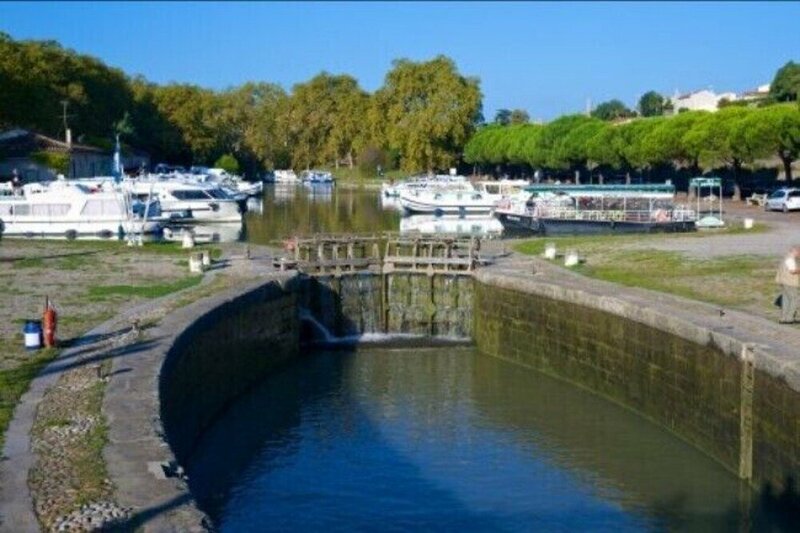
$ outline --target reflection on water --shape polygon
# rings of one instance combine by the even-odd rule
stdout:
[[[249,211],[245,216],[245,222],[248,241],[259,244],[269,244],[293,236],[310,236],[316,233],[376,233],[386,231],[397,231],[399,223],[400,214],[395,211],[384,210],[381,206],[379,193],[375,191],[352,190],[325,184],[311,185],[277,184],[273,186],[265,186],[262,212]]]
[[[502,225],[491,215],[461,217],[424,215],[403,216],[403,211],[398,199],[385,197],[379,190],[362,190],[346,189],[329,184],[276,184],[266,186],[263,200],[259,198],[260,206],[252,206],[248,202],[248,211],[245,217],[246,237],[248,241],[260,244],[270,244],[294,236],[310,236],[317,233],[349,233],[372,234],[389,231],[407,234],[497,237],[502,234]]]
[[[359,530],[648,530],[730,531],[743,524],[738,481],[710,459],[653,424],[594,395],[537,373],[466,349],[449,348],[404,350],[363,348],[355,352],[321,353],[298,361],[272,377],[236,405],[204,437],[189,466],[190,482],[199,502],[224,531],[288,530],[295,531],[338,529]]]
[[[400,220],[400,232],[404,234],[418,233],[424,235],[440,234],[438,235],[469,236],[488,238],[500,237],[503,231],[503,227],[499,220],[490,215],[470,215],[462,217],[455,215],[445,215],[441,216],[418,214],[405,217]]]

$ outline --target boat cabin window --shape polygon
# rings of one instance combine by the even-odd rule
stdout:
[[[31,204],[31,214],[35,216],[64,216],[70,211],[70,204]]]
[[[86,202],[80,214],[87,216],[95,216],[118,215],[122,214],[122,210],[120,205],[117,201],[110,199],[91,199]]]
[[[190,189],[188,190],[175,190],[171,192],[172,196],[179,200],[208,200],[209,196],[202,190],[194,190]]]
[[[18,216],[25,216],[30,215],[30,204],[18,204],[13,207],[12,214]]]
[[[4,216],[8,216],[12,214],[12,205],[10,204],[4,204],[0,203],[0,217]]]
[[[213,198],[223,200],[230,198],[228,196],[223,190],[219,189],[209,189],[205,192]]]

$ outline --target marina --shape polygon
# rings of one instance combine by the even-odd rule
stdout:
[[[73,532],[349,532],[640,531],[786,533],[800,530],[800,186],[800,70],[796,4],[749,2],[721,6],[632,3],[407,5],[188,2],[177,4],[121,3],[115,6],[7,3],[0,21],[0,481],[0,533]]]

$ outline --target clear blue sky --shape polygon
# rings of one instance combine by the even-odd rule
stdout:
[[[0,3],[0,29],[17,39],[53,39],[70,48],[101,58],[106,63],[157,82],[189,82],[220,89],[250,80],[274,81],[288,89],[322,71],[352,74],[370,92],[380,86],[393,58],[421,60],[443,53],[453,58],[463,74],[480,77],[487,120],[500,108],[524,108],[535,118],[548,119],[563,113],[583,110],[589,97],[595,103],[615,96],[632,106],[643,92],[652,89],[665,93],[711,87],[717,91],[741,91],[771,81],[776,69],[791,59],[800,61],[800,3],[514,3],[188,3]]]

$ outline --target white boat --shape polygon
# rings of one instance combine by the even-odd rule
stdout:
[[[524,193],[525,188],[531,185],[527,180],[499,180],[495,181],[480,181],[474,184],[474,189],[482,194],[486,197],[493,199],[497,203],[503,200],[519,196]]]
[[[421,190],[419,191],[407,191],[400,194],[400,202],[403,208],[410,213],[428,213],[437,215],[448,214],[457,214],[461,215],[482,213],[489,214],[495,206],[496,200],[477,191],[453,191]]]
[[[299,181],[298,177],[294,171],[290,169],[286,170],[275,170],[273,173],[273,179],[274,183],[295,183]]]
[[[22,187],[21,194],[0,195],[0,218],[4,235],[10,237],[32,237],[73,239],[80,238],[95,238],[102,239],[121,238],[126,235],[159,233],[163,225],[159,204],[156,200],[149,203],[147,220],[144,216],[144,205],[134,201],[125,190],[108,186],[96,186],[63,180],[53,182],[28,184]]]
[[[489,215],[475,215],[463,217],[457,216],[411,215],[400,220],[400,234],[412,234],[417,233],[425,235],[468,236],[487,238],[501,237],[503,230],[503,226],[499,220]]]
[[[437,175],[431,176],[426,175],[422,176],[416,176],[400,182],[385,182],[381,184],[382,196],[389,198],[399,198],[402,193],[410,191],[429,190],[433,189],[440,190],[472,190],[473,188],[465,176]]]
[[[178,179],[167,179],[152,176],[150,177],[124,181],[123,184],[130,189],[136,198],[144,201],[151,196],[159,200],[162,212],[167,216],[188,219],[195,222],[240,222],[244,208],[244,201],[233,198],[215,183],[201,183]]]
[[[329,172],[314,170],[307,170],[302,172],[300,178],[303,183],[318,184],[334,184],[334,179],[331,173]]]

